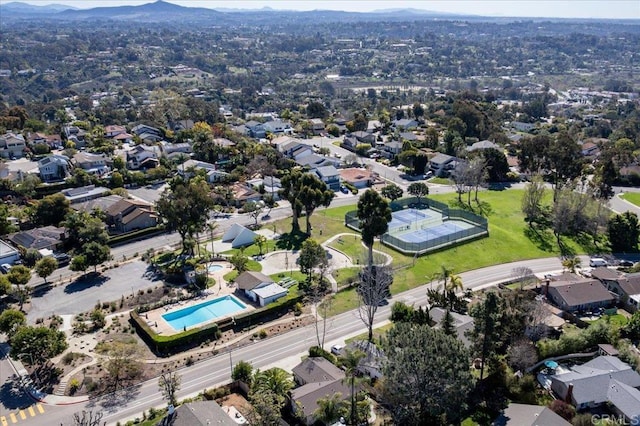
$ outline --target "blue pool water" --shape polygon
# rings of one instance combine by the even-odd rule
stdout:
[[[208,266],[208,272],[210,273],[219,271],[223,269],[224,267],[221,265],[215,264]]]
[[[209,301],[192,306],[186,307],[177,311],[164,314],[162,316],[175,330],[180,331],[185,328],[189,328],[210,320],[228,315],[246,308],[244,304],[232,296],[224,296]]]

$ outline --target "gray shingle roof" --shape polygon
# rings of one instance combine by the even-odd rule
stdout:
[[[293,374],[303,383],[322,382],[345,378],[344,372],[326,359],[319,357],[308,357],[292,369]]]

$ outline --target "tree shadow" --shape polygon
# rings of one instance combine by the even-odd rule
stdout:
[[[593,236],[584,232],[582,232],[577,235],[573,236],[573,240],[587,253],[595,253],[599,252],[597,245],[594,243]]]
[[[65,287],[64,292],[68,294],[79,292],[89,289],[93,287],[99,287],[106,283],[106,282],[110,280],[110,277],[93,273],[90,273],[86,275],[77,279]]]
[[[139,394],[141,385],[133,385],[91,400],[87,406],[88,408],[101,407],[106,413],[114,413],[131,402],[136,400]]]
[[[487,189],[490,191],[503,191],[512,187],[512,183],[510,182],[494,182],[489,184]]]
[[[149,280],[153,282],[161,280],[163,275],[162,271],[158,268],[152,265],[148,265],[145,271],[142,276],[144,278]]]
[[[49,293],[50,291],[53,287],[51,284],[46,284],[48,285],[43,285],[36,287],[32,293],[31,292],[32,297],[42,297]]]
[[[563,237],[561,236],[558,241],[560,252],[561,257],[566,258],[571,258],[576,256],[577,254],[576,250],[570,246],[566,244]]]
[[[10,378],[0,386],[0,399],[4,407],[9,410],[23,409],[33,404],[33,401],[30,397],[24,390],[16,375]]]
[[[548,252],[553,252],[553,242],[554,236],[545,228],[540,228],[531,226],[524,229],[524,235],[541,250]]]
[[[293,232],[282,234],[276,243],[276,248],[280,250],[299,250],[302,244],[310,236],[302,231],[296,231],[298,232]]]

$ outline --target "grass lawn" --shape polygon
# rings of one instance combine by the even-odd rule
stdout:
[[[390,329],[393,328],[394,324],[390,323],[378,328],[373,329],[373,337],[375,343],[379,343],[381,337],[385,336]],[[368,332],[366,332],[345,340],[345,343],[349,343],[353,341],[363,340],[367,340],[368,336]]]
[[[530,231],[521,212],[521,201],[524,190],[507,190],[505,191],[482,191],[479,196],[483,209],[489,221],[489,237],[438,252],[418,257],[415,261],[413,257],[403,255],[377,242],[373,248],[389,254],[393,257],[394,281],[391,290],[393,295],[427,283],[433,275],[443,265],[453,268],[454,274],[483,267],[521,260],[555,256],[561,254],[552,233],[543,231],[538,235]],[[341,233],[355,233],[344,225],[344,213],[357,208],[353,205],[316,211],[311,218],[313,228],[312,237],[322,243],[332,236]],[[361,239],[345,235],[342,245],[336,240],[331,245],[350,256],[355,261],[364,259],[365,248],[361,244]],[[331,311],[334,315],[357,307],[357,297],[352,289],[335,294]],[[588,246],[584,247],[569,239],[563,239],[564,245],[577,254],[589,252],[592,248]],[[452,205],[457,201],[457,194],[438,194],[429,198]],[[284,227],[290,229],[290,218],[276,223],[279,228]],[[300,224],[304,228],[304,217]]]
[[[625,200],[634,204],[637,206],[640,206],[640,193],[637,193],[633,192],[631,193],[623,193],[621,197]]]
[[[446,178],[434,177],[428,180],[429,183],[444,185],[452,185],[453,183],[450,179]]]
[[[624,315],[620,314],[613,315],[603,315],[598,319],[594,321],[586,321],[590,324],[593,324],[597,322],[607,322],[613,325],[618,328],[625,326],[627,324],[628,320]]]

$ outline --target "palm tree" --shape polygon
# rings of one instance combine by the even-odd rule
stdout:
[[[581,267],[581,261],[579,257],[575,256],[573,257],[569,257],[565,258],[562,262],[563,267],[567,269],[570,273],[575,273],[576,269]]]
[[[350,424],[354,425],[358,424],[355,387],[356,382],[357,370],[361,360],[367,355],[365,353],[359,350],[349,351],[348,350],[339,358],[345,370],[345,376],[349,379],[351,387],[351,401]]]
[[[373,266],[373,249],[374,239],[385,233],[388,229],[388,224],[392,219],[391,210],[387,201],[374,190],[368,189],[360,198],[358,202],[357,216],[359,220],[363,243],[368,247],[368,268],[370,274]]]
[[[443,283],[443,287],[445,290],[449,288],[449,281],[450,279],[453,275],[453,269],[448,267],[444,265],[441,265],[440,268],[441,268],[439,272],[434,273],[432,279]]]
[[[445,290],[462,290],[463,288],[463,283],[461,278],[459,275],[455,275],[451,274],[449,278],[449,284],[448,288],[445,288]]]
[[[293,382],[291,381],[289,373],[282,369],[277,367],[276,367],[263,371],[257,371],[254,376],[252,390],[253,392],[270,391],[283,400],[286,396],[289,390],[293,389]]]
[[[313,414],[314,419],[322,422],[325,424],[332,424],[341,417],[345,416],[347,413],[347,408],[340,392],[331,395],[327,395],[323,398],[318,399],[317,403],[318,407]]]
[[[267,238],[263,235],[257,235],[254,241],[258,246],[259,248],[259,254],[262,255],[263,253],[263,247],[267,242]]]

